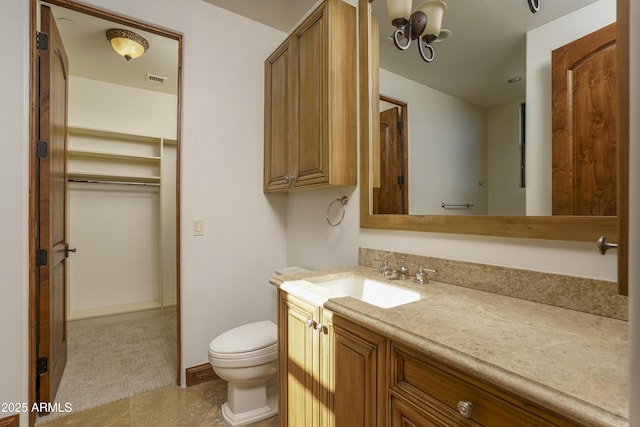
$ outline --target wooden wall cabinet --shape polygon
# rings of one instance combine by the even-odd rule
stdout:
[[[326,0],[305,20],[265,62],[264,191],[269,192],[332,186],[357,185],[357,99],[356,84],[357,68],[355,8],[341,0]]]
[[[333,426],[331,417],[332,385],[332,355],[333,329],[331,312],[279,290],[278,305],[279,384],[279,424],[284,427],[289,426],[303,427],[308,426]]]

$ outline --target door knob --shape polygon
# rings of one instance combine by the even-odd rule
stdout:
[[[64,250],[65,254],[65,258],[68,257],[70,252],[76,253],[77,251],[77,249],[75,248],[69,248],[69,244],[67,243],[65,243],[65,247]]]

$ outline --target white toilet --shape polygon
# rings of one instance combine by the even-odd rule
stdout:
[[[272,321],[261,321],[240,326],[223,333],[211,341],[209,347],[209,361],[217,375],[228,382],[227,400],[222,407],[222,414],[225,421],[232,426],[243,426],[275,415],[278,409],[277,398],[277,376],[278,364],[277,327]]]

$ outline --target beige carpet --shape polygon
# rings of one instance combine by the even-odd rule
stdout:
[[[74,413],[132,396],[164,386],[176,384],[176,326],[175,309],[166,309],[163,315],[158,310],[134,315],[113,316],[104,318],[74,321],[68,323],[68,358],[66,366],[55,401],[62,407],[69,402]],[[48,421],[70,414],[61,412],[52,414],[37,421],[41,422]]]

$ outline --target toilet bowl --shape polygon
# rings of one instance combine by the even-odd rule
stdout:
[[[233,427],[246,425],[272,416],[277,413],[277,376],[278,360],[277,337],[277,327],[272,321],[261,321],[240,326],[223,333],[211,341],[209,347],[209,361],[215,373],[221,378],[228,382],[227,400],[222,407],[222,414],[225,421]]]

